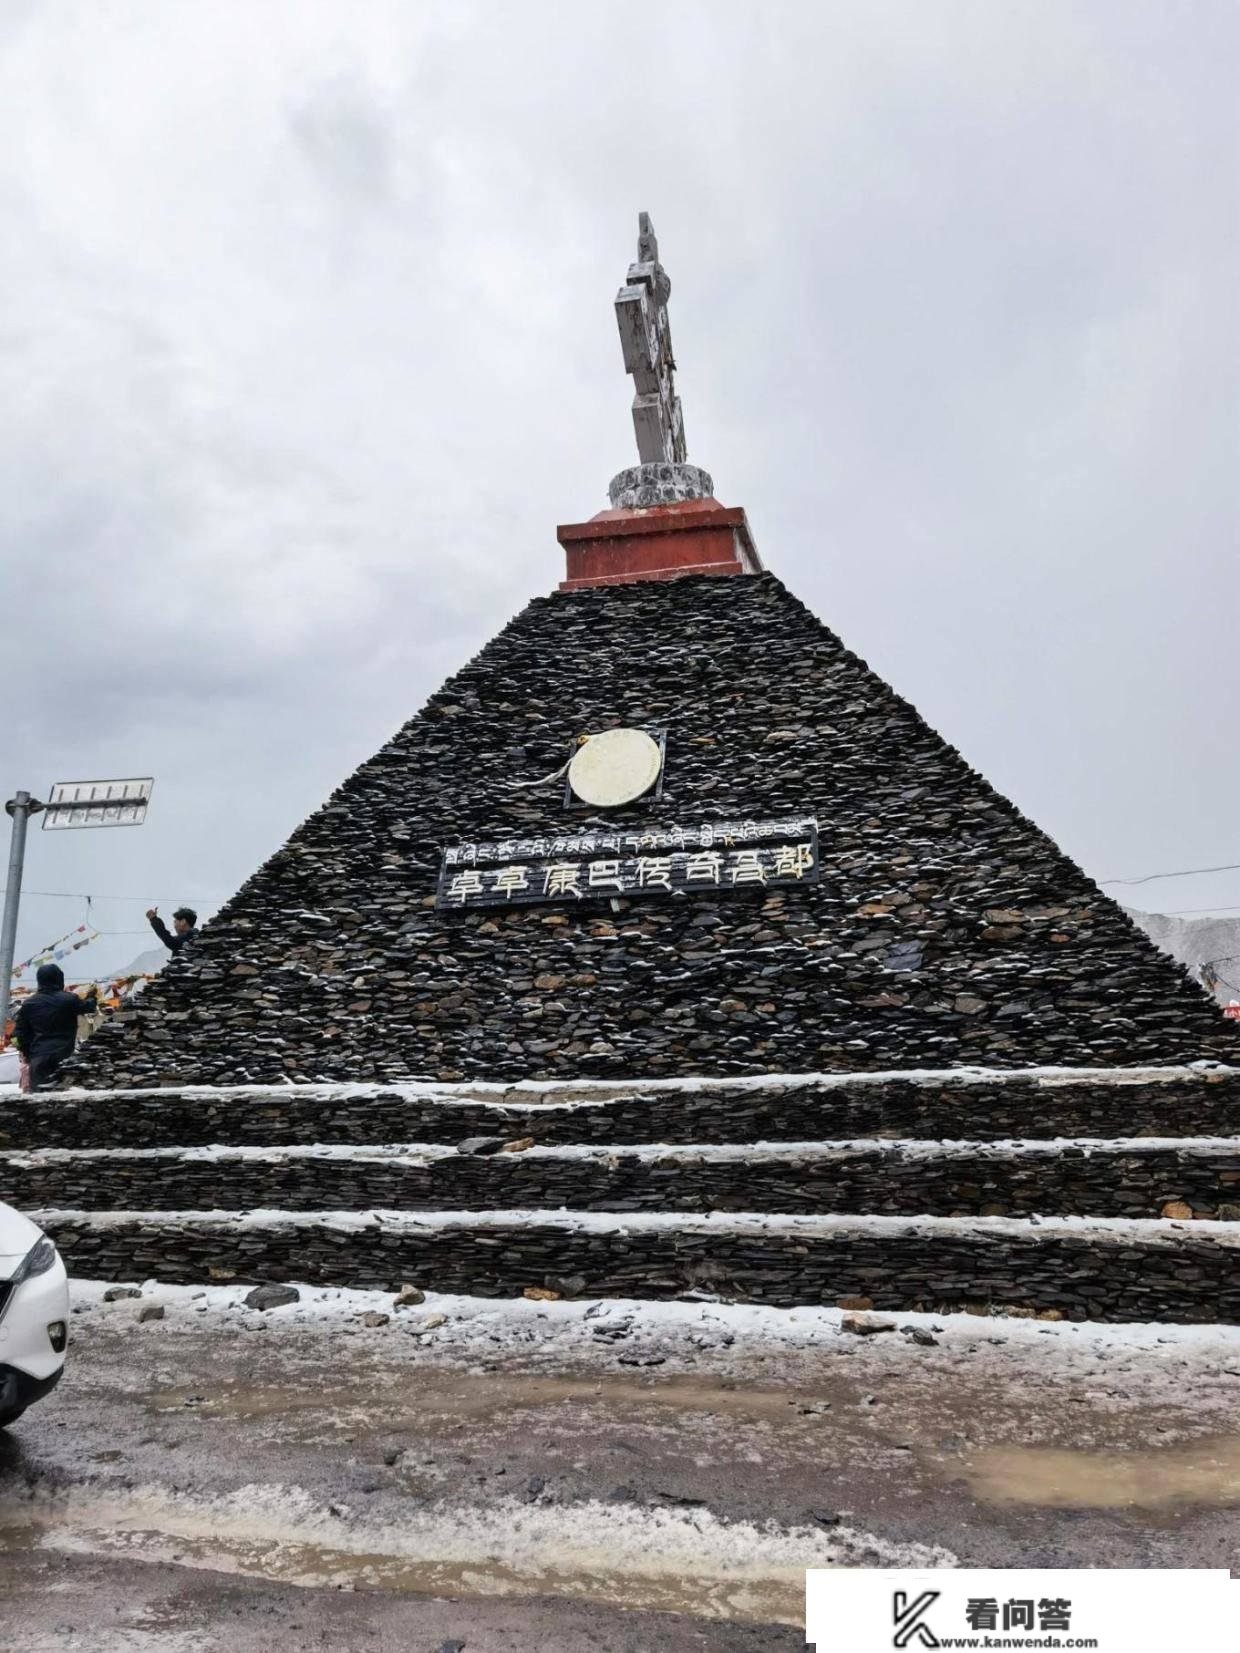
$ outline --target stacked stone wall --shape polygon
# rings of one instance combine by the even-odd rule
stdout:
[[[694,1157],[693,1152],[645,1157],[622,1153],[595,1158],[502,1153],[486,1157],[450,1153],[421,1164],[400,1161],[294,1156],[283,1158],[112,1155],[40,1162],[0,1157],[0,1186],[15,1205],[158,1211],[269,1208],[298,1211],[563,1209],[600,1212],[726,1212],[1005,1215],[1047,1214],[1155,1218],[1172,1202],[1187,1206],[1196,1218],[1240,1220],[1240,1144],[1229,1149],[1212,1151],[1187,1145],[1141,1150],[1081,1146],[1020,1152],[959,1149],[931,1156],[898,1150],[834,1150],[827,1156]]]
[[[382,1223],[338,1229],[314,1224],[245,1228],[242,1224],[112,1220],[100,1228],[81,1218],[47,1213],[42,1218],[78,1276],[113,1280],[155,1276],[169,1282],[276,1279],[393,1290],[409,1280],[440,1290],[509,1297],[535,1285],[576,1297],[619,1296],[670,1298],[705,1289],[738,1301],[789,1307],[867,1296],[878,1309],[944,1309],[972,1305],[1032,1312],[1054,1311],[1079,1320],[1240,1321],[1240,1273],[1236,1246],[1186,1235],[1116,1238],[1103,1229],[1049,1237],[973,1227],[946,1233],[897,1222],[825,1234],[736,1233],[706,1225],[695,1231],[603,1230],[554,1223],[385,1229]]]
[[[577,1105],[508,1106],[504,1100],[420,1097],[382,1088],[362,1093],[291,1087],[255,1092],[243,1090],[47,1093],[12,1102],[0,1114],[0,1148],[409,1143],[455,1145],[474,1135],[533,1136],[540,1145],[842,1141],[873,1138],[993,1141],[1007,1139],[1240,1136],[1240,1072],[1202,1073],[1200,1077],[1119,1083],[1067,1078],[1050,1083],[1022,1076],[976,1081],[915,1082],[897,1079],[820,1087],[809,1081],[748,1088],[640,1089],[601,1102],[579,1089]]]
[[[104,1026],[63,1073],[66,1086],[330,1079],[641,1077],[1054,1063],[1081,1066],[1235,1059],[1240,1039],[1212,1001],[1055,847],[774,579],[697,578],[560,594],[533,602],[302,826],[125,1015]],[[813,887],[443,913],[434,898],[442,848],[454,842],[805,812],[819,817],[823,878]],[[663,798],[598,817],[565,806],[562,783],[513,787],[560,769],[576,736],[627,723],[668,729]]]

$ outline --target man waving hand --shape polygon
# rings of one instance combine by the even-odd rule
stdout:
[[[173,913],[174,933],[169,931],[159,916],[157,908],[148,909],[146,916],[157,936],[175,955],[197,936],[197,914],[191,909],[182,906]]]

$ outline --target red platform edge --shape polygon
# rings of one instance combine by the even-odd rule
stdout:
[[[763,565],[754,545],[743,508],[726,508],[714,499],[698,499],[645,508],[603,511],[587,522],[558,526],[556,535],[567,556],[567,576],[558,589],[567,590],[651,580],[668,580],[696,574],[739,575],[761,573]]]

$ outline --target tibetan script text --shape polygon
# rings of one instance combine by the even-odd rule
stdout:
[[[518,840],[503,844],[460,845],[444,851],[436,902],[439,909],[451,909],[682,894],[815,883],[819,875],[818,827],[813,816],[774,821],[720,822],[696,827]]]

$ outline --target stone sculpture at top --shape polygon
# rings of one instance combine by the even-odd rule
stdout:
[[[680,398],[675,393],[674,375],[675,367],[667,308],[671,282],[658,260],[658,244],[648,213],[639,214],[638,260],[629,266],[626,284],[619,291],[615,304],[626,370],[633,377],[636,393],[632,409],[639,456],[642,463],[682,463],[687,459]]]
[[[640,464],[621,472],[610,484],[609,495],[613,507],[649,506],[712,496],[714,484],[708,474],[687,462],[682,412],[674,381],[675,367],[667,309],[671,283],[658,258],[658,244],[648,213],[639,214],[638,259],[629,266],[626,283],[619,289],[615,305],[626,371],[634,378],[635,394],[632,410]]]

